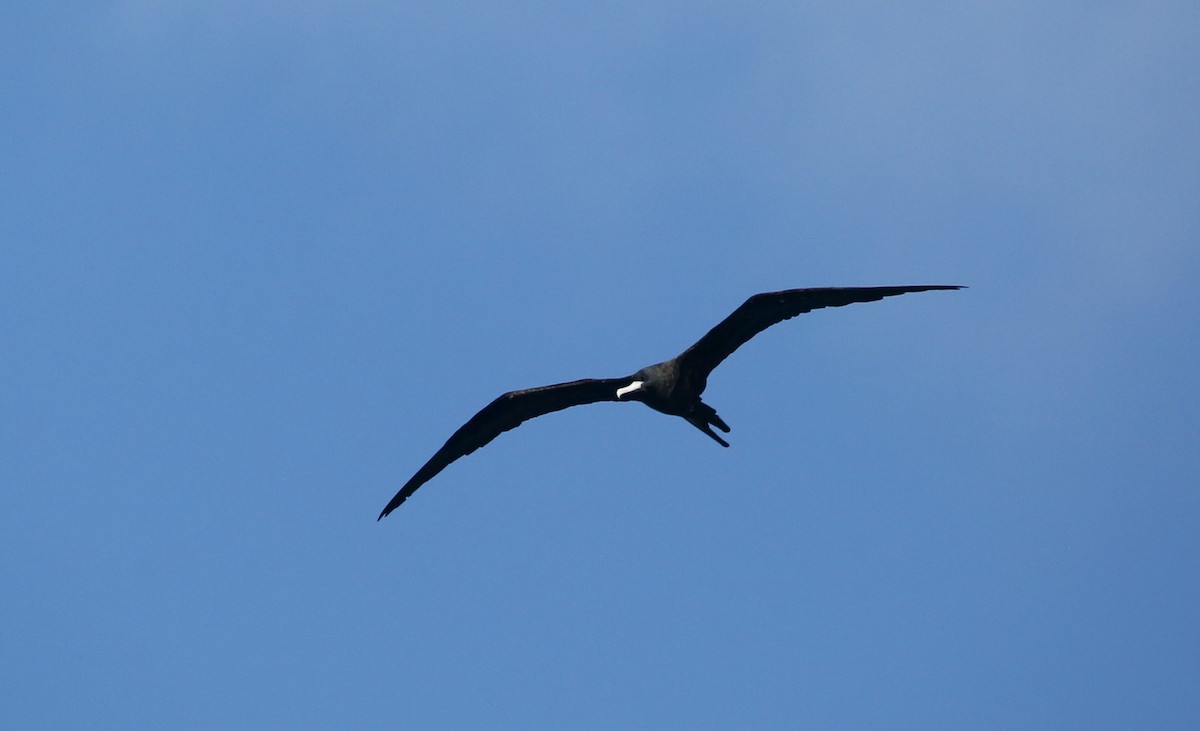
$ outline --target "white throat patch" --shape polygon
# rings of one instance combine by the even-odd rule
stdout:
[[[640,380],[636,380],[627,386],[617,389],[616,396],[620,398],[627,394],[640,389],[645,382]]]

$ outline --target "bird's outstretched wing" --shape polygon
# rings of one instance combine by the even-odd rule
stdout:
[[[604,401],[618,401],[616,390],[629,379],[584,379],[576,381],[505,393],[486,406],[455,432],[433,456],[395,495],[379,515],[380,520],[397,508],[423,484],[432,478],[454,461],[475,451],[506,431],[511,430],[527,420],[569,407]]]
[[[914,286],[899,286],[796,289],[756,294],[750,297],[732,313],[677,358],[682,367],[705,376],[737,349],[763,330],[784,320],[821,308],[842,306],[853,303],[876,301],[888,297],[907,293],[934,290],[954,290],[962,287],[950,285],[918,285]]]

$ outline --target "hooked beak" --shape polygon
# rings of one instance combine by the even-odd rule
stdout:
[[[627,394],[631,393],[640,389],[645,382],[641,380],[635,380],[628,385],[621,388],[617,389],[616,394],[617,398],[621,399]]]

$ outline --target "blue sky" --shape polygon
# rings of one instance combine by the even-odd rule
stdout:
[[[1200,386],[1200,143],[1200,8],[1190,2],[832,3],[135,2],[12,4],[0,12],[0,300],[3,509],[0,513],[0,725],[15,728],[1185,728],[1200,719]],[[716,370],[705,397],[734,428],[725,451],[687,425],[636,405],[600,404],[536,419],[448,469],[384,522],[373,521],[387,499],[464,420],[502,391],[578,378],[618,376],[677,354],[753,292],[801,286],[966,283],[967,292],[923,294],[806,315],[762,334]]]

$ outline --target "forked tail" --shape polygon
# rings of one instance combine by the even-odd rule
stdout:
[[[720,418],[712,407],[701,402],[696,407],[691,413],[684,417],[687,421],[719,443],[722,447],[730,447],[729,443],[716,434],[710,427],[714,426],[726,433],[730,433],[730,427]]]

